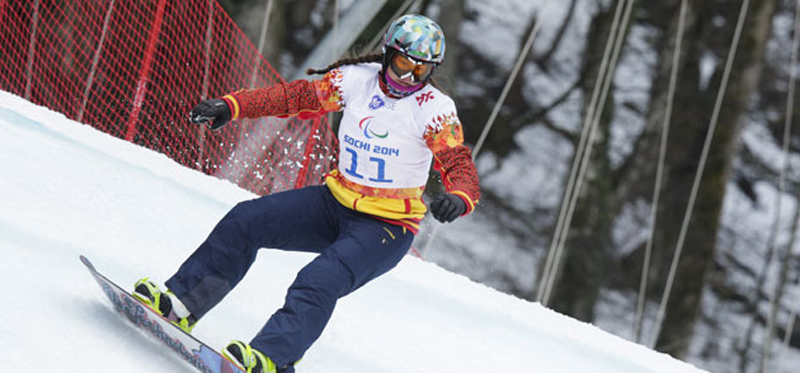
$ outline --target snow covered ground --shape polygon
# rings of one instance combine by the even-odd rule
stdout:
[[[228,183],[179,166],[164,156],[117,139],[0,90],[0,251],[3,255],[0,270],[5,305],[0,310],[0,365],[3,371],[57,370],[67,372],[191,372],[195,370],[117,315],[78,259],[80,254],[86,254],[102,272],[122,285],[146,276],[163,283],[206,236],[216,222],[235,202],[255,196]],[[326,330],[298,367],[299,372],[519,372],[702,372],[692,366],[531,303],[501,293],[410,256],[393,271],[341,301]],[[218,348],[234,338],[249,340],[279,306],[296,272],[311,259],[311,255],[263,250],[254,266],[239,286],[193,330],[197,337]]]

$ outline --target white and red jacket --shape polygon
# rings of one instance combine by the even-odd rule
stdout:
[[[387,94],[379,78],[381,64],[367,63],[341,66],[327,73],[321,79],[312,81],[302,80],[274,85],[267,88],[234,92],[223,97],[232,110],[232,119],[269,116],[310,118],[333,111],[343,111],[338,135],[339,143],[339,160],[337,168],[326,175],[326,184],[339,202],[351,209],[369,214],[392,223],[402,225],[416,232],[426,211],[422,196],[432,166],[441,173],[446,191],[462,198],[468,207],[466,213],[471,212],[480,197],[477,174],[469,149],[463,146],[463,132],[453,100],[429,84],[406,98],[394,98]]]

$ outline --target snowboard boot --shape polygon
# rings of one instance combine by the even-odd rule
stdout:
[[[197,320],[176,296],[169,291],[164,293],[152,282],[147,278],[135,282],[133,295],[138,299],[153,309],[159,312],[172,323],[176,325],[187,333],[191,332]]]
[[[223,355],[230,360],[235,363],[247,373],[277,373],[278,371],[273,361],[258,350],[253,349],[250,345],[240,341],[234,340],[223,350]]]

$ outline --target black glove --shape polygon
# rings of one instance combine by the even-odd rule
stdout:
[[[453,221],[465,213],[467,209],[466,203],[458,195],[447,193],[443,193],[436,196],[433,202],[430,203],[430,209],[434,217],[439,221],[443,223],[447,222],[448,223]]]
[[[231,112],[226,102],[221,99],[210,99],[201,102],[192,109],[190,113],[190,121],[197,124],[205,124],[210,122],[210,130],[217,130],[221,128],[231,120]]]

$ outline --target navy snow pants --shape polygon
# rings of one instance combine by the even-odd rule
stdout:
[[[252,346],[266,355],[280,367],[294,364],[320,335],[331,316],[337,300],[396,266],[410,248],[414,237],[413,233],[400,226],[389,224],[347,208],[336,201],[326,186],[313,186],[274,194],[238,204],[218,223],[204,243],[182,264],[177,273],[166,282],[167,286],[186,306],[199,319],[220,301],[243,277],[254,261],[259,248],[274,248],[291,251],[315,252],[320,254],[301,270],[288,290],[284,306],[271,316],[266,324],[251,342]]]

